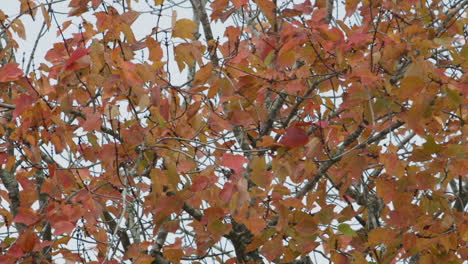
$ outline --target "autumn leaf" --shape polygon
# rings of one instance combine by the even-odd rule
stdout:
[[[85,56],[89,53],[89,50],[85,48],[80,48],[82,47],[78,48],[70,55],[70,57],[66,62],[64,66],[64,69],[69,71],[78,69],[74,64],[79,60]],[[76,67],[73,67],[74,66]]]
[[[102,120],[99,114],[100,113],[91,113],[90,111],[90,113],[86,115],[86,119],[82,124],[82,129],[83,127],[84,131],[88,131],[99,130],[101,126],[102,122]]]
[[[177,20],[173,29],[172,36],[175,37],[179,37],[181,38],[194,40],[194,34],[198,26],[196,23],[188,19],[179,19],[181,20]]]
[[[32,225],[38,222],[40,219],[37,214],[32,209],[28,208],[20,208],[18,209],[18,213],[16,216],[13,220],[13,221],[18,223],[22,223],[29,226],[30,225]]]
[[[41,5],[41,11],[44,18],[44,20],[47,26],[47,28],[50,28],[51,24],[51,20],[49,12],[47,11],[45,5]]]
[[[0,7],[0,138],[0,198],[0,226],[9,232],[0,233],[0,263],[64,262],[97,263],[258,263],[307,263],[314,254],[318,263],[385,263],[410,262],[418,258],[421,263],[462,263],[467,256],[468,225],[465,220],[466,195],[466,107],[468,51],[465,38],[465,1],[347,1],[307,0],[286,3],[270,0],[191,0],[182,5],[168,0],[133,0],[113,1],[91,0],[52,1],[16,0],[19,13]],[[34,22],[43,23],[43,34],[54,25],[57,35],[35,34]],[[90,255],[69,245],[96,251]]]
[[[92,2],[92,7],[93,9],[97,9],[97,7],[101,4],[103,0],[94,0],[90,1]]]
[[[333,252],[332,255],[331,260],[333,263],[340,264],[346,264],[348,263],[348,259],[345,255],[341,253]]]
[[[23,71],[17,67],[20,65],[17,63],[7,63],[0,68],[0,82],[8,82],[16,80],[21,76],[23,75]]]
[[[206,189],[211,183],[210,179],[208,177],[204,176],[200,176],[194,179],[192,186],[191,184],[191,190],[195,192],[197,192]]]
[[[233,4],[235,8],[240,8],[248,3],[248,0],[230,0]]]
[[[257,5],[264,14],[267,17],[271,24],[273,24],[275,13],[274,15],[276,6],[275,5],[272,1],[268,0],[256,0]]]
[[[268,173],[269,172],[265,172],[266,167],[266,163],[264,159],[265,158],[258,157],[254,157],[254,159],[251,163],[250,169],[251,167],[252,171],[250,179],[257,185],[263,188],[267,187],[270,184],[271,178]]]
[[[223,188],[219,194],[220,199],[224,201],[224,202],[228,202],[230,201],[235,189],[234,185],[230,182],[226,182],[228,183],[224,184]]]
[[[32,96],[26,95],[27,94],[23,94],[15,98],[14,102],[16,107],[14,111],[13,112],[13,118],[15,118],[24,113],[28,108],[32,106],[35,100],[36,99]]]
[[[234,155],[229,153],[225,153],[222,158],[221,160],[221,164],[224,166],[229,168],[235,171],[235,172],[239,172],[243,169],[243,165],[249,160],[247,158],[241,155]]]
[[[320,140],[318,137],[313,137],[306,145],[306,156],[310,158],[316,157],[320,152],[321,154],[322,148],[321,150],[322,146]]]
[[[21,250],[24,252],[31,252],[35,250],[36,245],[40,243],[38,235],[32,230],[26,230],[28,231],[22,233],[18,239],[17,238],[16,244],[20,246]]]
[[[347,236],[353,237],[357,235],[355,231],[347,224],[341,224],[338,226],[338,230],[342,233]]]
[[[264,255],[267,260],[271,262],[279,257],[283,254],[282,245],[282,241],[279,236],[275,238],[266,242],[263,246],[261,250],[262,254]]]
[[[182,247],[181,249],[182,242],[182,238],[178,238],[173,244],[168,245],[163,248],[163,252],[164,256],[168,258],[170,260],[175,263],[179,263],[184,254]]]
[[[58,221],[60,222],[56,222],[52,223],[52,228],[53,226],[54,230],[53,234],[56,235],[67,234],[71,232],[75,227],[76,226],[72,223],[68,221]]]
[[[290,126],[290,127],[286,129],[285,133],[279,142],[281,144],[286,147],[290,148],[294,148],[299,147],[306,145],[308,141],[308,137],[307,132],[303,129],[297,126]]]

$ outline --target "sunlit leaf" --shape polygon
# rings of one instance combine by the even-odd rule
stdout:
[[[177,20],[174,26],[172,34],[173,37],[178,37],[186,39],[194,39],[194,34],[198,26],[196,23],[188,19],[179,19],[181,20]]]

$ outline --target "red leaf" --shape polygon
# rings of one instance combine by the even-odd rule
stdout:
[[[360,32],[357,32],[351,36],[348,40],[348,47],[352,47],[356,45],[365,45],[367,40],[368,40],[368,34]]]
[[[23,71],[17,67],[20,65],[17,63],[8,63],[0,68],[0,82],[7,82],[16,80],[21,76],[23,75]]]
[[[72,188],[74,185],[74,180],[73,176],[69,171],[63,170],[58,170],[60,171],[56,171],[55,176],[56,174],[57,182],[60,183],[65,189]]]
[[[227,153],[225,153],[222,158],[221,163],[224,166],[234,170],[234,171],[238,172],[242,170],[243,168],[243,164],[247,162],[248,161],[247,158],[240,155],[234,155]]]
[[[236,263],[237,259],[237,258],[234,257],[230,259],[225,262],[227,264],[232,264]]]
[[[70,58],[66,61],[65,66],[64,65],[65,70],[70,70],[72,67],[73,63],[74,63],[81,58],[87,55],[89,51],[88,50],[88,49],[80,47],[81,48],[77,48],[71,55]]]
[[[87,112],[86,117],[86,121],[82,123],[82,127],[84,131],[87,131],[100,130],[101,124],[102,124],[102,120],[99,113],[94,113],[90,112],[89,115]]]
[[[21,248],[18,244],[15,244],[9,248],[7,255],[19,258],[23,256],[24,254],[23,250]]]
[[[328,127],[329,123],[328,121],[320,121],[313,123],[313,124],[320,128],[324,128]]]
[[[296,126],[292,126],[288,128],[287,128],[285,133],[279,143],[286,147],[293,148],[303,146],[307,144],[308,140],[308,136],[306,131]]]
[[[230,201],[231,198],[233,194],[234,190],[234,186],[231,182],[227,182],[224,186],[219,195],[222,200],[226,202]]]
[[[71,232],[75,227],[76,226],[72,223],[68,221],[58,221],[60,222],[53,223],[51,224],[54,229],[55,229],[53,235],[67,234]]]
[[[191,191],[196,192],[206,189],[210,183],[210,180],[205,176],[201,176],[196,178],[195,179],[191,187]]]
[[[13,113],[13,118],[15,119],[25,111],[27,107],[32,105],[34,101],[34,97],[29,95],[24,94],[22,94],[17,97],[17,98],[14,99],[15,108],[16,107]]]
[[[16,216],[13,221],[17,223],[22,223],[28,225],[28,226],[33,224],[39,221],[40,219],[38,216],[32,209],[28,208],[20,208],[18,209],[18,213]]]

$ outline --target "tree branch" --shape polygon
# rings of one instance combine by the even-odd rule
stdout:
[[[207,43],[213,42],[214,40],[212,31],[207,13],[206,14],[205,4],[204,0],[190,0],[191,3],[196,16],[197,17],[199,18],[202,25]],[[210,54],[210,59],[212,63],[215,67],[219,66],[219,60],[216,53],[216,48],[214,47],[210,49],[208,49],[208,50]]]
[[[325,162],[319,169],[315,177],[311,180],[307,182],[303,188],[302,188],[296,193],[295,198],[301,198],[314,187],[316,183],[320,180],[331,166],[340,160],[345,150],[345,148],[354,142],[360,136],[364,129],[365,126],[359,125],[357,129],[350,135],[336,151],[332,158]]]

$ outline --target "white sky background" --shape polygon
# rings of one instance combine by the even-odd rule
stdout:
[[[19,45],[16,60],[21,66],[24,58],[24,68],[28,63],[34,47],[34,45],[43,23],[42,11],[38,8],[34,21],[30,15],[23,15],[21,19],[25,25],[27,39],[23,40],[18,37],[16,39]],[[67,20],[71,20],[72,24],[64,31],[65,38],[70,37],[72,33],[79,32],[79,26],[83,18],[93,24],[96,20],[91,11],[80,17],[68,17],[67,13],[71,10],[68,6],[69,0],[66,0],[60,3],[53,4],[53,8],[60,26]],[[51,16],[51,26],[41,38],[34,53],[35,56],[33,61],[37,69],[40,63],[45,62],[44,57],[48,50],[52,48],[54,43],[63,42],[61,37],[58,33],[58,29],[55,22]],[[132,26],[133,31],[137,40],[141,39],[148,35],[156,25],[155,14],[142,13]],[[160,26],[162,29],[171,28],[172,10],[176,11],[178,19],[183,18],[193,19],[192,9],[183,7],[189,7],[190,1],[186,0],[182,7],[175,7],[175,9],[164,10],[161,19]],[[1,0],[2,4],[0,9],[11,18],[15,17],[19,14],[20,4],[20,0]],[[135,11],[146,11],[150,10],[144,0],[140,0],[139,3],[133,3],[132,8]],[[223,27],[213,27],[215,36],[222,37],[223,31]],[[170,65],[171,72],[178,71],[174,60]],[[37,4],[51,2],[51,0],[38,0]],[[120,12],[122,10],[118,4],[114,4]],[[157,34],[161,38],[164,34]],[[173,59],[172,53],[169,57]],[[169,51],[172,52],[172,47]]]

